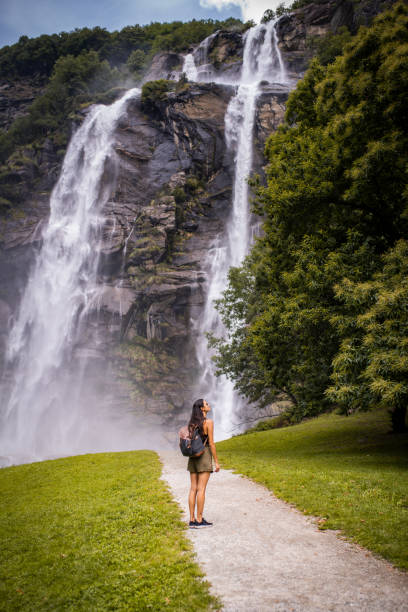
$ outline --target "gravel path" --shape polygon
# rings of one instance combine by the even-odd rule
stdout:
[[[264,612],[268,611],[321,612],[352,610],[371,612],[408,612],[408,574],[400,572],[384,561],[377,559],[369,552],[340,538],[334,531],[319,531],[313,520],[275,497],[270,491],[246,478],[223,469],[211,476],[208,485],[204,517],[215,523],[213,527],[187,530],[194,545],[198,560],[212,586],[212,591],[222,599],[224,612]],[[164,466],[163,477],[168,483],[175,498],[187,515],[187,498],[189,486],[189,475],[186,470],[186,459],[176,452],[162,452],[161,457]]]

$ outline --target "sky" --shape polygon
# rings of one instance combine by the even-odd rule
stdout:
[[[17,42],[21,35],[32,37],[64,31],[70,31],[76,28],[100,26],[110,31],[121,29],[125,26],[137,24],[143,25],[152,21],[168,21],[212,18],[217,19],[225,19],[231,16],[245,20],[252,19],[258,22],[266,8],[275,8],[281,0],[0,0],[0,47]]]

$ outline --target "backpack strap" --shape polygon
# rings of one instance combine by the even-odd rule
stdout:
[[[208,432],[206,435],[205,441],[203,441],[204,446],[208,445]],[[205,419],[204,421],[205,423],[207,419]]]

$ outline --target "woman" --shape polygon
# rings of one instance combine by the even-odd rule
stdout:
[[[199,528],[213,525],[203,518],[203,512],[206,488],[210,475],[213,471],[213,460],[215,464],[215,471],[218,472],[220,468],[218,463],[213,435],[214,427],[213,420],[207,418],[207,413],[211,410],[209,405],[204,399],[199,399],[194,403],[190,420],[188,427],[191,436],[197,428],[205,446],[204,453],[198,457],[190,457],[187,468],[190,473],[191,484],[189,496],[190,528]],[[197,509],[197,517],[195,517],[195,509]]]

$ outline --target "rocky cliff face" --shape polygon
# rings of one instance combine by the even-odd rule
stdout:
[[[392,5],[395,0],[366,0],[356,3],[351,0],[330,0],[326,2],[318,2],[309,4],[284,16],[279,20],[277,29],[280,41],[279,45],[289,71],[296,74],[305,71],[310,60],[314,56],[313,38],[324,36],[329,33],[336,33],[340,27],[345,26],[354,34],[361,25],[369,25],[377,14]]]
[[[231,168],[224,142],[224,115],[231,91],[215,85],[193,85],[183,92],[171,95],[157,107],[155,116],[146,118],[137,102],[131,107],[126,124],[120,126],[116,148],[119,158],[117,187],[107,214],[104,272],[109,277],[102,307],[108,319],[117,318],[116,340],[122,340],[116,349],[116,365],[123,379],[130,384],[134,401],[150,420],[156,412],[161,421],[172,418],[191,405],[191,383],[195,378],[196,361],[193,343],[192,325],[199,315],[204,300],[202,264],[208,244],[221,230],[229,207],[231,191]]]
[[[115,145],[117,169],[116,186],[105,212],[100,270],[100,291],[97,304],[90,315],[86,333],[77,349],[78,355],[88,352],[101,370],[101,363],[114,368],[118,377],[117,401],[130,402],[148,423],[173,420],[190,409],[193,381],[198,377],[194,343],[194,328],[202,311],[205,295],[205,275],[203,267],[208,246],[223,229],[230,209],[233,172],[231,156],[226,149],[224,134],[224,115],[234,88],[212,84],[189,84],[182,92],[169,94],[166,100],[158,103],[154,113],[145,115],[138,99],[130,104],[126,118],[118,126]],[[4,341],[9,318],[16,309],[48,212],[47,206],[49,191],[59,169],[59,159],[48,150],[37,170],[38,175],[34,190],[26,194],[19,214],[2,219],[0,263],[0,322]],[[266,136],[282,119],[286,92],[265,91],[260,98],[257,125],[258,171],[262,160],[261,151]]]
[[[278,23],[279,44],[287,66],[291,72],[303,72],[314,53],[313,47],[310,43],[314,37],[320,37],[332,32],[336,32],[342,25],[351,28],[353,21],[353,3],[347,0],[340,2],[333,0],[328,2],[312,4],[283,16]]]

